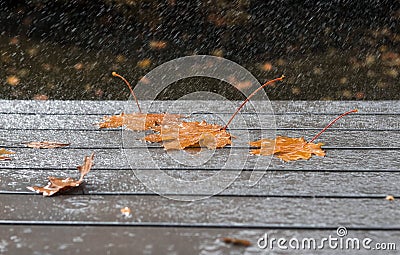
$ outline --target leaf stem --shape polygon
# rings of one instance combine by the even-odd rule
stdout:
[[[314,141],[324,132],[337,121],[343,117],[349,114],[358,112],[358,110],[357,109],[353,109],[353,110],[346,112],[336,118],[332,121],[316,135],[311,139],[309,143],[312,143]]]
[[[269,85],[277,81],[281,81],[286,76],[282,75],[281,77],[271,80],[265,83],[260,87],[258,88],[247,97],[237,109],[233,115],[231,117],[227,123],[222,129],[222,130],[226,130],[237,114],[251,98],[259,91],[268,85]]]
[[[112,75],[115,77],[117,77],[121,79],[125,82],[129,89],[132,96],[134,97],[135,101],[140,113],[142,113],[138,100],[135,94],[134,93],[132,88],[130,84],[124,77],[120,75],[115,72],[112,72]]]

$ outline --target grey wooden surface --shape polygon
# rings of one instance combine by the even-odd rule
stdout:
[[[334,117],[342,112],[357,108],[360,112],[349,116],[337,123],[318,140],[325,144],[326,157],[314,157],[310,160],[285,163],[276,158],[270,159],[248,154],[247,139],[257,139],[262,131],[271,132],[271,127],[259,126],[256,115],[248,107],[239,117],[247,123],[238,122],[229,130],[237,136],[232,147],[216,150],[212,158],[203,165],[192,167],[176,162],[159,145],[149,145],[140,140],[144,132],[132,133],[132,141],[123,145],[122,129],[99,130],[96,125],[104,115],[121,113],[127,102],[109,101],[12,101],[0,100],[0,146],[16,151],[12,161],[0,161],[0,253],[21,254],[70,254],[107,252],[111,254],[151,253],[156,254],[288,254],[283,250],[260,250],[255,243],[265,233],[276,238],[322,238],[336,235],[336,227],[346,226],[351,237],[370,238],[377,242],[395,242],[400,250],[400,217],[399,202],[384,200],[387,195],[400,196],[400,101],[366,102],[272,102],[276,126],[276,135],[301,136],[309,139]],[[176,201],[156,195],[135,177],[124,152],[127,147],[136,160],[135,167],[145,175],[151,176],[157,170],[148,164],[148,149],[152,159],[169,175],[188,180],[207,178],[220,170],[230,152],[238,143],[235,153],[238,160],[248,159],[244,167],[229,166],[226,170],[239,173],[235,182],[220,193],[208,199],[191,202]],[[81,164],[83,156],[95,152],[95,165],[87,177],[84,185],[68,194],[47,198],[31,193],[26,186],[46,184],[47,176],[77,176],[76,166]],[[188,114],[186,105],[206,105],[215,113],[193,114],[192,118],[212,121],[229,119],[230,111],[221,110],[218,103],[182,101],[176,108],[177,112]],[[50,140],[72,143],[67,148],[43,150],[27,148],[20,142]],[[226,245],[219,239],[226,236],[248,239],[254,244],[247,248]],[[296,254],[338,254],[337,249],[292,251]],[[265,174],[255,186],[248,185],[249,176],[254,172]],[[371,250],[341,250],[340,253],[359,254],[378,254]],[[132,217],[123,217],[119,209],[126,206],[132,209]],[[157,102],[159,111],[168,110],[169,101]],[[271,118],[272,112],[261,112],[261,119]],[[397,254],[397,251],[386,251],[381,254]],[[209,194],[206,188],[198,194]],[[177,192],[170,195],[188,195]]]

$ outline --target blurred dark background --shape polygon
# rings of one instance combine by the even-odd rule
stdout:
[[[377,100],[400,99],[400,0],[374,1],[304,1],[220,0],[200,1],[92,0],[30,0],[1,0],[0,5],[0,72],[1,82],[0,99],[126,99],[130,93],[121,82],[110,75],[115,70],[134,83],[154,67],[174,58],[197,54],[208,54],[224,57],[246,67],[261,82],[284,74],[287,78],[284,84],[267,89],[271,100]],[[166,90],[161,98],[174,99],[194,90],[206,90],[218,92],[222,89],[208,79],[183,82]],[[234,90],[228,97],[240,99]]]

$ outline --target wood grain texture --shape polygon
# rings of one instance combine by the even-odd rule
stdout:
[[[175,225],[216,227],[221,226],[232,226],[266,228],[273,226],[281,226],[292,227],[305,225],[317,228],[327,227],[334,228],[340,225],[351,227],[400,229],[398,204],[384,199],[369,199],[327,198],[322,199],[304,198],[246,197],[212,197],[205,200],[190,202],[176,201],[159,196],[131,196],[127,195],[109,196],[67,195],[50,198],[44,198],[40,195],[33,196],[6,194],[0,195],[3,206],[1,223],[14,222],[49,222],[75,224],[109,224],[128,224],[134,226],[148,225],[161,226]],[[124,206],[132,209],[132,218],[124,218],[120,211]],[[29,202],[31,206],[32,210],[26,207]],[[380,212],[383,208],[385,213]]]
[[[109,130],[111,131],[99,130],[82,131],[74,130],[0,130],[0,141],[2,146],[9,147],[25,147],[21,142],[38,141],[57,141],[71,144],[67,148],[121,148],[123,144],[123,137],[122,130]],[[332,149],[339,148],[395,148],[400,147],[400,131],[352,131],[328,130],[315,142],[321,142],[325,144],[323,148],[328,148]],[[236,130],[233,132],[236,136],[232,142],[248,146],[247,142],[253,139],[260,139],[262,134],[266,136],[274,134],[270,132],[263,133],[259,130]],[[276,130],[275,135],[294,137],[303,137],[308,141],[319,131],[309,130]],[[124,134],[126,138],[132,137],[127,145],[140,147],[147,146],[158,147],[158,144],[144,143],[140,140],[144,137],[145,133],[128,131]]]
[[[102,116],[90,115],[83,116],[81,115],[57,115],[37,114],[33,115],[15,114],[0,114],[0,119],[7,119],[7,122],[0,122],[0,129],[23,129],[29,129],[82,130],[98,130],[98,123],[102,121]],[[320,130],[335,117],[331,115],[278,115],[265,117],[252,114],[241,114],[234,120],[229,128],[231,130],[240,129],[244,130],[251,129],[273,129],[277,128],[284,129],[305,129]],[[346,130],[400,130],[400,115],[358,115],[354,114],[334,124],[333,130],[341,129]],[[198,121],[205,120],[210,123],[215,123],[223,126],[229,119],[232,114],[217,114],[215,115],[193,115],[192,118],[187,118],[187,121]]]
[[[1,113],[20,113],[43,114],[71,114],[86,115],[93,114],[97,115],[112,114],[116,114],[122,112],[126,108],[135,109],[132,101],[64,101],[54,100],[48,101],[4,100],[0,100],[0,105]],[[272,108],[274,113],[285,114],[313,113],[326,114],[339,114],[352,109],[359,109],[360,113],[381,114],[400,114],[400,101],[271,101]],[[167,101],[156,101],[154,102],[143,100],[141,102],[142,108],[156,108],[161,112],[165,111],[175,102]],[[198,106],[207,105],[216,112],[221,112],[221,109],[227,109],[219,104],[214,104],[209,101],[200,101],[194,102],[186,102],[197,109],[203,109]],[[186,110],[183,102],[181,105],[175,103],[176,109]],[[234,101],[231,103],[238,106],[242,102]],[[263,102],[257,101],[255,104],[262,106]],[[264,103],[267,107],[270,103]],[[233,112],[233,109],[227,113]],[[153,103],[153,107],[149,106]]]
[[[120,129],[100,130],[95,124],[105,115],[121,113],[130,102],[116,101],[14,101],[0,100],[0,145],[15,152],[13,160],[0,162],[0,252],[17,253],[44,253],[72,254],[85,252],[94,253],[105,250],[129,253],[134,250],[160,254],[167,250],[173,253],[259,254],[262,250],[255,246],[247,248],[232,247],[219,240],[224,236],[248,239],[254,242],[266,232],[277,237],[326,237],[330,234],[335,235],[337,226],[346,226],[353,237],[367,237],[383,242],[398,242],[400,235],[398,200],[400,196],[400,101],[364,102],[299,102],[283,101],[271,102],[276,122],[276,132],[272,132],[271,120],[272,114],[265,103],[266,110],[257,117],[249,105],[238,118],[247,122],[236,121],[230,130],[237,138],[232,146],[211,152],[206,160],[196,165],[190,164],[184,160],[201,156],[193,151],[186,155],[175,152],[167,153],[156,144],[147,144],[141,140],[145,132],[124,132]],[[357,107],[361,112],[342,119],[316,141],[325,143],[326,157],[314,157],[310,160],[284,163],[280,159],[249,155],[248,141],[267,135],[303,136],[309,140],[336,115]],[[151,180],[157,179],[158,167],[170,176],[187,181],[195,181],[212,177],[224,167],[226,175],[221,175],[220,183],[229,183],[231,174],[238,176],[233,183],[211,198],[190,202],[171,200],[156,194],[139,180],[132,169]],[[95,165],[82,186],[67,194],[48,198],[27,191],[26,186],[47,184],[47,176],[78,177],[76,166],[81,164],[84,156],[95,152]],[[231,111],[223,105],[206,101],[185,101],[174,105],[177,112],[190,113],[189,109],[202,109],[192,116],[194,120],[204,119],[221,124],[230,117]],[[42,140],[72,143],[67,148],[43,150],[26,148],[21,142]],[[169,196],[194,198],[198,195],[214,195],[207,185],[194,190],[176,189]],[[164,101],[151,108],[161,112],[167,110],[173,102]],[[255,173],[264,175],[255,185],[249,185],[249,177]],[[125,218],[119,210],[127,205],[133,214]],[[159,186],[168,187],[172,185],[167,179],[159,178]],[[267,251],[268,254],[286,254],[286,251]],[[324,249],[322,254],[337,254],[337,250],[332,251]],[[395,201],[385,201],[386,195],[394,195]],[[146,101],[141,103],[145,109],[150,102]],[[362,251],[362,254],[375,254],[368,251]],[[385,254],[397,254],[387,250]],[[293,254],[304,254],[303,250]]]
[[[233,183],[217,195],[228,196],[266,196],[297,197],[301,196],[318,197],[362,197],[383,198],[387,195],[392,195],[400,198],[400,191],[398,187],[400,172],[326,172],[304,171],[267,171],[259,182],[252,187],[248,181],[252,172],[241,172]],[[84,186],[75,191],[80,194],[113,194],[150,195],[154,193],[149,189],[137,178],[132,170],[104,170],[92,170],[85,179]],[[25,187],[32,185],[42,185],[47,183],[47,176],[68,177],[78,176],[78,172],[74,170],[28,169],[2,169],[0,173],[2,180],[0,184],[0,193],[17,194],[25,193],[32,194]],[[186,179],[206,178],[219,172],[210,170],[170,170],[165,172],[170,175]],[[196,191],[203,194],[209,194],[209,190],[205,187]],[[143,174],[151,176],[152,170],[143,170]],[[167,179],[164,183],[160,181],[160,185],[168,185]]]
[[[199,254],[203,253],[224,254],[288,254],[304,254],[306,250],[281,250],[275,246],[261,249],[257,246],[257,240],[266,234],[271,238],[285,238],[289,240],[294,237],[300,240],[307,238],[313,238],[319,241],[330,236],[336,237],[336,231],[332,229],[323,230],[271,229],[258,230],[254,229],[242,229],[220,228],[216,229],[194,228],[131,227],[127,226],[114,227],[100,226],[94,227],[82,226],[78,227],[68,226],[31,226],[0,226],[0,234],[5,253],[14,254],[44,254],[48,253],[67,254],[100,254],[104,253],[115,254],[130,254],[141,251],[151,254],[163,254],[167,252],[173,254]],[[385,231],[349,230],[349,236],[361,239],[370,238],[375,242],[392,242],[397,244],[400,237],[400,231]],[[239,247],[226,244],[220,240],[225,237],[244,238],[253,244],[249,247]],[[376,251],[366,250],[340,250],[340,254],[376,254]],[[326,249],[320,250],[313,250],[312,254],[338,254],[338,249]],[[397,250],[385,251],[385,254],[397,254]]]
[[[131,167],[139,169],[154,169],[155,167],[169,169],[234,169],[238,170],[245,169],[254,169],[263,170],[267,169],[272,170],[343,170],[386,171],[390,170],[397,171],[400,165],[400,150],[359,150],[355,149],[341,150],[331,150],[327,151],[327,156],[323,157],[314,157],[309,160],[303,160],[292,162],[284,162],[274,156],[271,161],[269,157],[264,156],[250,155],[248,149],[221,149],[209,152],[211,156],[203,165],[191,166],[188,161],[177,161],[182,157],[179,155],[185,155],[189,152],[172,151],[168,152],[161,148],[151,148],[147,150],[143,148],[124,149],[71,149],[43,150],[27,148],[17,148],[13,150],[12,161],[0,161],[0,168],[30,167],[33,168],[43,167],[50,168],[63,168],[67,167],[72,168],[80,164],[85,155],[90,155],[93,151],[95,154],[95,165],[93,169],[99,168],[114,169],[131,169]]]

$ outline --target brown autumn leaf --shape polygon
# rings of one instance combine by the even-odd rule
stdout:
[[[48,149],[58,148],[68,146],[71,144],[67,143],[63,143],[48,141],[41,141],[39,142],[24,142],[25,145],[30,148]]]
[[[357,108],[344,113],[337,117],[333,120],[327,125],[316,135],[308,142],[303,138],[292,138],[281,136],[279,136],[274,139],[263,139],[256,141],[250,143],[250,146],[257,147],[257,148],[250,151],[251,154],[262,155],[271,155],[273,154],[285,161],[297,160],[302,159],[307,159],[311,158],[312,154],[319,156],[325,156],[325,151],[321,150],[322,143],[317,144],[313,143],[316,139],[338,120],[349,114],[358,112]]]
[[[163,147],[167,150],[181,150],[190,147],[206,147],[210,149],[221,148],[231,143],[231,136],[222,126],[215,124],[210,124],[204,121],[200,122],[186,122],[182,122],[169,124],[155,127],[152,129],[158,133],[147,135],[144,139],[150,142],[163,142]]]
[[[138,131],[142,131],[147,130],[154,127],[162,124],[163,123],[170,123],[177,122],[182,116],[177,114],[159,113],[161,114],[153,113],[138,113],[126,114],[122,113],[118,115],[106,116],[103,118],[103,122],[99,123],[99,128],[116,128],[124,126],[131,130]]]
[[[225,243],[232,244],[234,245],[247,247],[251,246],[251,242],[247,240],[243,239],[232,238],[228,237],[224,237],[223,239],[222,237],[222,241]]]
[[[282,77],[268,81],[254,91],[246,99],[238,108],[230,118],[225,126],[221,126],[216,124],[210,124],[204,121],[200,122],[177,122],[166,125],[157,126],[152,129],[158,133],[149,135],[144,138],[146,141],[153,142],[163,142],[163,147],[167,150],[181,150],[190,147],[206,147],[210,149],[222,148],[227,145],[230,145],[232,136],[226,130],[234,118],[243,107],[255,94],[266,86],[272,84],[277,81],[281,81],[285,76],[280,76]]]
[[[216,124],[209,124],[204,121],[200,122],[190,122],[178,121],[184,116],[173,114],[169,114],[165,113],[159,114],[142,113],[139,103],[130,83],[122,76],[112,71],[113,76],[118,77],[124,81],[128,87],[134,99],[139,110],[139,113],[126,114],[122,113],[119,115],[104,117],[103,122],[99,123],[100,128],[115,128],[125,126],[129,129],[137,131],[151,129],[159,133],[149,135],[144,138],[148,142],[163,142],[164,149],[169,150],[175,149],[180,150],[189,147],[206,147],[210,149],[221,148],[231,143],[231,136],[226,130],[228,126],[239,111],[255,94],[266,86],[282,80],[285,76],[268,81],[253,92],[246,99],[238,108],[224,127]]]
[[[88,173],[93,165],[94,153],[89,156],[85,156],[83,165],[77,167],[80,173],[80,179],[76,180],[70,177],[66,178],[48,177],[49,181],[47,185],[43,187],[35,186],[26,188],[37,193],[41,193],[45,196],[51,196],[57,193],[69,190],[80,185],[83,181],[84,176]]]
[[[15,152],[9,151],[3,148],[0,148],[0,161],[12,160],[11,159],[11,158],[7,156],[3,156],[6,155],[15,154]]]
[[[294,138],[279,136],[274,139],[263,139],[249,143],[251,147],[257,147],[257,149],[253,149],[249,152],[252,154],[259,155],[271,155],[273,154],[285,161],[290,161],[302,159],[309,159],[313,154],[319,156],[325,156],[325,152],[321,149],[322,143],[317,144],[308,142],[303,138]]]

